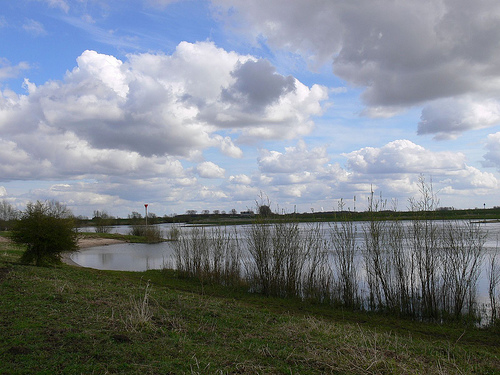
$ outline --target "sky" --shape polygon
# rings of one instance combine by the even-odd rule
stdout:
[[[339,208],[366,211],[371,192],[390,208],[407,211],[410,199],[419,195],[419,178],[431,184],[441,207],[470,208],[500,206],[500,3],[496,0],[264,0],[15,0],[3,0],[0,9],[0,198],[22,210],[28,201],[55,200],[67,205],[75,214],[91,217],[96,209],[121,218],[145,208],[159,216],[181,214],[189,210],[225,211],[255,209],[257,203],[269,203],[276,212],[332,211]]]

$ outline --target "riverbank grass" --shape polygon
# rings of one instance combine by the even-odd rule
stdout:
[[[251,294],[238,286],[228,288],[177,277],[174,271],[121,272],[101,271],[64,265],[51,268],[21,265],[17,262],[23,250],[14,245],[2,242],[0,248],[0,373],[31,374],[89,373],[128,374],[221,374],[232,373],[255,374],[489,374],[500,373],[500,336],[498,331],[459,326],[420,323],[377,314],[355,313],[307,303],[294,299],[283,299]]]

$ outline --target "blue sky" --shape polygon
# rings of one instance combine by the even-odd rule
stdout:
[[[253,209],[262,195],[279,211],[336,210],[341,198],[350,209],[364,210],[371,188],[389,202],[396,200],[400,210],[408,209],[408,199],[418,195],[419,175],[432,182],[441,205],[463,208],[499,206],[500,130],[500,3],[482,0],[472,5],[466,0],[390,1],[363,1],[230,0],[194,1],[150,0],[124,1],[79,0],[22,0],[4,2],[0,15],[0,198],[21,209],[29,201],[54,199],[68,205],[76,215],[92,216],[95,209],[120,217],[143,209],[144,202],[158,215],[207,210]]]

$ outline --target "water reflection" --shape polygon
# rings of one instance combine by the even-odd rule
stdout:
[[[106,270],[135,271],[144,271],[150,269],[161,269],[166,265],[171,264],[170,259],[172,255],[172,248],[169,242],[157,244],[131,244],[127,243],[95,247],[86,249],[71,255],[71,259],[76,263],[84,267]]]

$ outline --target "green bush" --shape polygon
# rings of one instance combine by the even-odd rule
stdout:
[[[47,202],[42,202],[38,201],[35,203],[28,203],[26,209],[22,214],[21,219],[14,224],[12,239],[17,243],[26,245],[26,249],[21,258],[21,262],[29,264],[34,262],[37,266],[57,264],[61,263],[61,257],[63,252],[77,251],[77,233],[74,228],[74,221],[70,211],[64,206],[55,201]]]

